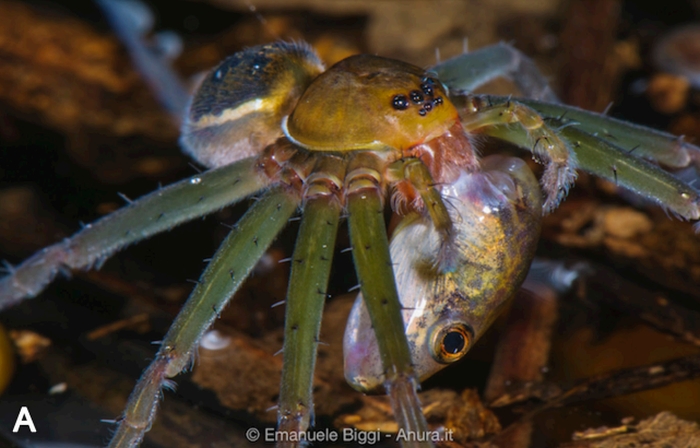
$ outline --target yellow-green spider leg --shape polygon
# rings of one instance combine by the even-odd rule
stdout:
[[[174,227],[182,223],[215,211],[237,202],[263,188],[270,183],[269,179],[257,173],[254,159],[246,159],[233,164],[205,172],[158,190],[130,203],[125,207],[85,227],[75,235],[38,252],[16,267],[9,267],[10,274],[0,279],[0,309],[10,306],[26,297],[34,297],[48,285],[59,272],[71,269],[87,269],[100,266],[109,256],[128,245]]]
[[[569,189],[575,181],[577,164],[575,156],[556,132],[547,125],[536,111],[515,100],[508,100],[491,103],[488,98],[468,95],[455,98],[455,102],[458,106],[464,127],[467,132],[489,133],[487,129],[506,124],[517,124],[516,128],[521,128],[524,132],[525,140],[520,142],[520,146],[530,150],[537,159],[545,164],[545,169],[541,179],[541,183],[545,196],[543,207],[545,214],[554,210],[567,194]]]
[[[525,96],[551,102],[559,102],[558,98],[549,86],[547,78],[543,76],[536,65],[531,59],[511,45],[504,43],[500,43],[495,45],[482,48],[473,52],[465,53],[437,64],[429,69],[437,74],[438,78],[452,90],[469,92],[498,77],[502,77],[512,80],[523,96]]]
[[[123,415],[119,420],[117,429],[110,443],[110,448],[124,448],[136,446],[150,428],[155,416],[162,388],[168,385],[168,380],[187,368],[192,361],[199,341],[204,333],[239,287],[299,205],[299,198],[280,187],[270,191],[248,211],[225,240],[200,278],[197,285],[163,340],[155,359],[140,378],[130,397]]]
[[[595,175],[613,182],[641,196],[657,202],[660,206],[685,219],[700,219],[700,192],[659,167],[620,148],[606,140],[587,133],[577,127],[565,126],[563,122],[555,119],[546,119],[554,127],[560,127],[558,131],[561,136],[568,141],[571,149],[577,157],[579,168]],[[486,130],[487,134],[524,147],[527,143],[527,137],[520,128],[505,126],[497,126]]]
[[[700,148],[685,141],[678,136],[600,114],[571,106],[547,103],[529,99],[517,99],[522,103],[531,107],[544,116],[558,119],[564,125],[572,125],[581,130],[605,140],[636,156],[641,157],[658,162],[669,168],[683,168],[693,163],[700,166]],[[488,96],[494,101],[503,101],[502,97]]]
[[[385,373],[385,388],[390,400],[399,428],[410,434],[424,434],[427,430],[427,423],[421,409],[417,394],[418,381],[413,366],[404,327],[390,254],[383,213],[382,195],[380,189],[368,178],[360,174],[354,178],[350,176],[347,199],[348,221],[353,255],[361,289],[377,339],[383,368]],[[406,440],[403,447],[432,446],[426,441]]]
[[[278,430],[281,434],[279,446],[299,446],[287,440],[286,435],[292,440],[299,440],[289,434],[306,431],[313,419],[313,377],[323,309],[333,256],[338,225],[340,217],[341,203],[335,195],[325,195],[309,199],[304,206],[304,212],[293,256],[290,280],[286,304],[284,350],[284,358],[278,416]]]

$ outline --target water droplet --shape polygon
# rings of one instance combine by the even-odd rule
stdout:
[[[65,393],[67,390],[67,383],[63,382],[54,385],[49,389],[48,394],[51,395],[55,395]]]
[[[212,330],[204,334],[200,342],[200,346],[205,349],[210,350],[220,350],[225,348],[230,345],[231,339],[229,336],[223,334],[217,330]]]
[[[201,183],[201,178],[197,178],[192,178],[190,181],[191,184],[196,185]]]

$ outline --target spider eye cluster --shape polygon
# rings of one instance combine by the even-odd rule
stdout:
[[[418,106],[418,113],[420,116],[424,116],[436,106],[442,105],[444,101],[442,96],[436,96],[433,86],[436,82],[433,78],[425,77],[420,85],[420,90],[411,90],[408,95],[400,93],[393,96],[392,105],[396,110],[407,110],[412,104]]]

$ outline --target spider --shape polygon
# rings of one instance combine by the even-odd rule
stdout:
[[[209,73],[192,98],[181,133],[184,150],[210,170],[151,193],[22,262],[0,281],[0,309],[37,295],[62,269],[86,269],[100,265],[107,257],[125,246],[259,193],[260,197],[218,249],[161,345],[156,357],[136,385],[109,446],[122,447],[138,445],[154,419],[162,387],[191,364],[199,340],[287,222],[298,211],[302,216],[286,304],[284,363],[278,415],[279,431],[298,433],[308,429],[313,413],[312,380],[319,329],[338,224],[346,214],[363,301],[356,306],[346,337],[346,377],[360,391],[385,387],[401,428],[418,433],[428,429],[415,393],[420,380],[464,356],[525,278],[539,234],[539,218],[560,204],[575,179],[576,168],[586,170],[653,200],[683,219],[700,219],[699,192],[654,164],[679,169],[697,160],[697,148],[670,135],[559,104],[533,64],[505,43],[462,55],[425,70],[400,61],[367,55],[349,57],[326,70],[307,44],[281,42],[249,48],[226,59]],[[492,136],[528,149],[545,168],[539,186],[521,162],[499,158],[478,158],[473,135]],[[512,77],[528,100],[470,94],[476,87],[497,76]],[[383,216],[386,205],[402,216],[390,247]],[[436,320],[424,315],[425,301],[444,300]],[[404,321],[414,312],[419,330],[407,341]]]

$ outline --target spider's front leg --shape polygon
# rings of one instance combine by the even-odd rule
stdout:
[[[532,108],[544,117],[556,118],[559,122],[556,126],[572,126],[591,135],[607,141],[628,153],[660,164],[668,168],[684,168],[691,164],[700,167],[700,148],[683,140],[683,136],[678,136],[611,117],[607,115],[593,112],[566,105],[550,103],[526,98],[519,98],[518,101]],[[495,97],[491,96],[494,101],[499,101]]]
[[[540,181],[546,198],[543,207],[545,213],[552,212],[565,197],[576,178],[577,161],[574,153],[570,151],[565,142],[553,129],[549,127],[535,110],[516,101],[509,100],[495,103],[483,101],[481,97],[471,96],[456,97],[459,101],[458,106],[461,112],[463,126],[468,132],[477,133],[492,127],[510,125],[522,131],[523,140],[520,146],[525,146],[532,151],[537,160],[545,164],[545,170]]]
[[[529,100],[521,100],[562,139],[577,162],[577,167],[592,174],[612,182],[656,203],[673,214],[684,219],[695,220],[700,219],[700,192],[693,186],[661,168],[658,163],[670,168],[681,168],[693,164],[697,168],[700,157],[700,148],[683,141],[677,136],[568,106],[545,103]],[[523,127],[503,125],[494,125],[481,128],[482,133],[505,140],[532,151],[530,136]],[[505,99],[499,97],[481,96],[476,100],[480,103],[498,102]]]

